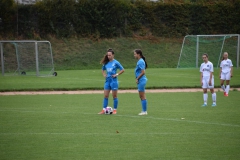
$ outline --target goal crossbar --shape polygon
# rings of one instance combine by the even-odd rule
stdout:
[[[192,38],[196,38],[194,40],[195,43],[196,41],[195,48],[195,53],[191,53],[194,54],[195,54],[195,67],[193,68],[198,68],[199,66],[199,53],[200,55],[199,51],[200,47],[199,45],[201,41],[200,39],[204,37],[222,37],[222,39],[218,40],[216,40],[215,42],[220,41],[218,42],[222,41],[221,48],[220,46],[219,53],[220,51],[217,64],[217,68],[219,66],[222,53],[226,50],[223,50],[224,46],[225,40],[232,37],[236,37],[236,41],[237,41],[235,48],[236,46],[236,50],[234,54],[236,55],[236,58],[232,59],[232,61],[236,61],[236,67],[239,68],[239,62],[240,56],[239,58],[240,46],[240,34],[219,34],[217,35],[187,35],[184,37],[182,45],[178,62],[177,68],[182,68],[180,62],[181,64],[181,59],[183,55],[181,55],[185,52],[184,49],[186,41],[186,39]]]
[[[14,45],[16,54],[17,64],[17,70],[15,72],[19,70],[20,67],[18,53],[18,48],[17,44],[20,43],[34,43],[34,51],[30,51],[33,52],[34,52],[35,56],[31,58],[35,58],[35,63],[36,69],[35,67],[36,72],[36,76],[42,76],[40,75],[39,66],[39,57],[41,53],[41,50],[39,54],[39,44],[44,43],[48,45],[47,51],[49,56],[48,58],[50,61],[48,65],[51,67],[51,70],[49,70],[49,74],[47,75],[52,75],[53,72],[54,74],[54,68],[53,59],[51,43],[49,41],[45,41],[27,40],[12,40],[14,41],[8,40],[4,40],[0,41],[1,63],[2,74],[4,77],[5,71],[5,64],[4,59],[5,59],[4,55],[5,53],[3,48],[4,48],[3,44],[5,43],[9,43]],[[33,49],[32,47],[31,49]],[[43,65],[45,65],[44,63]]]

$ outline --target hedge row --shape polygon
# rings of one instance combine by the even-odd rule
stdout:
[[[74,35],[83,37],[92,36],[97,38],[108,37],[131,36],[133,33],[141,35],[145,35],[150,34],[155,36],[170,37],[178,37],[190,34],[240,34],[240,0],[237,0],[232,3],[217,3],[213,5],[195,4],[190,3],[184,4],[171,4],[147,2],[138,1],[134,2],[122,0],[80,0],[77,2],[74,0],[44,0],[34,5],[17,5],[11,0],[1,0],[0,9],[0,34],[5,35],[10,34],[14,36],[24,36],[32,39],[36,34],[42,37],[51,34],[61,37],[68,37]]]

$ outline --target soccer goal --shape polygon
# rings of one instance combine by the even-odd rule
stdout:
[[[201,63],[203,62],[201,56],[202,58],[202,54],[207,53],[209,56],[209,61],[213,62],[214,67],[218,68],[220,64],[223,52],[228,52],[229,54],[229,59],[231,59],[234,66],[238,68],[239,66],[239,57],[240,39],[240,35],[238,34],[227,34],[225,35],[189,35],[185,36],[183,42],[180,54],[178,63],[177,68],[196,68],[200,67]]]
[[[55,76],[58,74],[54,70],[53,58],[51,44],[49,41],[45,41],[23,40],[19,40],[17,41],[0,41],[1,63],[2,76],[3,75],[26,75],[47,76]]]

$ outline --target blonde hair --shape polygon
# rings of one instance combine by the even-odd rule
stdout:
[[[222,62],[224,59],[224,54],[227,54],[228,56],[228,52],[224,52],[222,56]]]

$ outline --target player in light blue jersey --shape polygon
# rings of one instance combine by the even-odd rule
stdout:
[[[147,63],[144,56],[143,55],[141,50],[140,49],[136,49],[135,51],[134,49],[134,56],[138,61],[135,70],[135,75],[136,81],[138,88],[139,96],[141,100],[142,109],[141,113],[138,114],[140,115],[147,115],[147,101],[145,93],[145,87],[147,82],[147,78],[145,74],[145,70],[147,67]]]
[[[105,113],[105,109],[108,105],[108,100],[110,91],[112,90],[113,102],[114,103],[113,106],[114,107],[113,114],[115,114],[117,113],[118,101],[117,95],[118,87],[118,81],[117,76],[123,73],[124,72],[124,68],[123,67],[118,61],[114,59],[114,52],[112,49],[108,49],[107,53],[103,58],[100,63],[103,64],[102,69],[102,75],[105,77],[104,92],[103,108],[101,112],[97,113],[99,114],[103,114]],[[120,70],[118,74],[117,72],[118,68]]]

